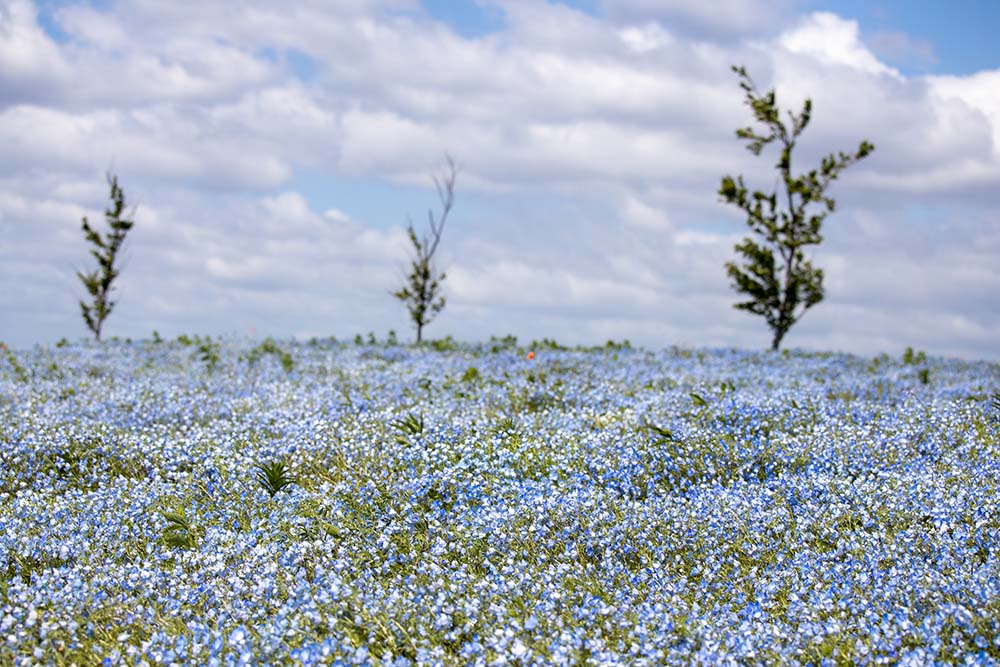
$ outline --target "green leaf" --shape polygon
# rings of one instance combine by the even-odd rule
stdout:
[[[161,513],[165,520],[166,519],[169,524],[185,529],[189,527],[189,524],[184,513],[166,511]]]
[[[279,492],[283,490],[288,490],[289,487],[298,481],[289,475],[289,471],[287,465],[282,461],[276,461],[269,464],[256,463],[253,467],[257,470],[256,478],[258,482],[269,494],[272,499]]]
[[[668,429],[648,422],[643,425],[647,432],[664,440],[674,442],[679,442],[680,440]]]
[[[411,413],[409,413],[403,417],[390,422],[390,426],[399,431],[401,435],[396,437],[396,442],[404,445],[409,443],[408,436],[418,436],[422,434],[424,429],[424,421],[422,416]]]
[[[161,516],[168,522],[161,533],[161,541],[167,546],[173,548],[182,548],[187,549],[196,547],[199,538],[204,531],[195,527],[191,524],[183,510],[178,512],[170,511],[162,511]]]
[[[695,404],[700,407],[703,407],[708,405],[707,401],[703,397],[698,394],[694,392],[690,392],[689,394]]]

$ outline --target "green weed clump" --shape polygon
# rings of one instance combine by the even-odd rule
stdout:
[[[175,511],[165,511],[160,513],[166,521],[166,525],[163,529],[161,539],[164,545],[171,548],[190,549],[196,548],[205,531],[202,527],[194,525],[183,508]]]
[[[290,373],[294,368],[295,364],[294,360],[289,352],[282,350],[272,338],[267,338],[254,348],[247,354],[246,359],[251,366],[256,364],[260,359],[266,355],[272,355],[278,359],[283,369],[286,373]]]
[[[272,499],[278,493],[282,491],[288,491],[289,487],[297,481],[290,473],[289,469],[286,463],[282,461],[275,461],[267,464],[258,463],[254,465],[256,471],[256,478],[260,486],[266,490]]]

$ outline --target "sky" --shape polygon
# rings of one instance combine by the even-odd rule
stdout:
[[[811,98],[813,114],[792,155],[795,172],[811,169],[829,152],[854,152],[863,139],[876,145],[872,155],[844,171],[827,192],[838,205],[807,255],[825,274],[825,298],[790,329],[784,347],[899,356],[907,346],[940,356],[1000,361],[1000,43],[987,32],[1000,24],[1000,4],[992,0],[718,0],[372,0],[118,1],[0,0],[0,340],[16,348],[88,336],[78,303],[86,295],[76,273],[94,268],[80,228],[82,216],[103,227],[108,171],[115,173],[135,214],[104,335],[137,338],[186,334],[304,339],[395,331],[405,341],[415,334],[404,305],[390,295],[403,284],[410,254],[405,228],[410,220],[420,232],[440,206],[434,186],[450,155],[459,166],[454,201],[436,258],[448,304],[424,334],[476,342],[503,335],[589,345],[626,339],[643,346],[768,348],[771,334],[764,319],[732,308],[739,299],[723,267],[748,231],[745,215],[717,195],[721,177],[743,175],[750,187],[771,190],[776,184],[774,148],[754,157],[734,133],[753,122],[731,65],[744,65],[761,91],[774,90],[781,109],[798,111]]]

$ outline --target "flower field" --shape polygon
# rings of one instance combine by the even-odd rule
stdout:
[[[444,340],[417,348],[377,343],[157,340],[76,344],[0,353],[0,665],[377,665],[1000,664],[1000,397],[1000,365],[906,355],[868,359],[848,355],[672,349],[653,352],[620,345],[568,350],[549,342],[521,347],[511,337],[473,346]]]

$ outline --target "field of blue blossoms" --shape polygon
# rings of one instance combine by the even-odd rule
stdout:
[[[0,353],[0,665],[379,665],[1000,664],[1000,374],[1000,365],[946,360],[909,352],[903,357],[671,349],[653,353],[620,345],[566,351],[549,342],[521,347],[510,337],[475,346],[442,341],[419,348],[376,343],[155,339],[151,341],[71,344]]]

